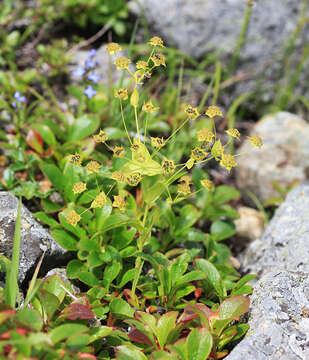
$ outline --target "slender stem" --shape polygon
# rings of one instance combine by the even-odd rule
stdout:
[[[135,120],[136,124],[136,128],[139,141],[140,141],[140,134],[138,120],[137,112],[137,108],[135,106],[134,108]]]
[[[147,129],[148,123],[149,115],[147,112],[146,117],[146,118],[144,130],[144,144],[146,144]]]
[[[127,129],[125,120],[124,115],[122,101],[120,98],[120,103],[121,115],[125,131],[126,131],[126,134],[131,145],[132,145],[132,141],[131,140]]]

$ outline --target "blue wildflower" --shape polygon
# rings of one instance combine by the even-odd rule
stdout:
[[[93,72],[91,73],[87,76],[88,79],[92,81],[96,84],[98,83],[98,82],[101,78],[101,76]]]
[[[91,49],[88,54],[88,58],[90,58],[90,59],[96,56],[96,52],[98,52],[94,49]]]
[[[82,92],[89,98],[87,99],[91,99],[95,94],[96,96],[97,91],[93,89],[94,88],[90,85],[88,85],[88,87]]]
[[[91,59],[90,58],[85,61],[85,66],[87,69],[91,69],[95,67],[96,63],[97,62],[95,62]]]
[[[14,98],[18,101],[22,103],[26,102],[26,98],[25,96],[21,96],[21,93],[18,91],[14,93]]]
[[[81,77],[85,74],[86,70],[81,66],[78,66],[72,73],[73,76],[77,77]]]

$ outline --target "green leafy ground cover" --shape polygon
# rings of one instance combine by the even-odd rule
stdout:
[[[54,2],[41,0],[39,7],[30,8],[24,1],[14,4],[5,0],[1,13],[0,87],[1,131],[1,187],[28,201],[38,220],[47,227],[58,244],[73,254],[74,258],[66,266],[67,278],[80,288],[80,292],[56,275],[43,280],[38,278],[39,264],[24,294],[26,298],[21,302],[17,281],[20,234],[20,212],[17,218],[12,260],[1,256],[1,268],[6,274],[6,286],[1,290],[0,319],[0,353],[3,358],[16,359],[222,359],[249,328],[238,320],[247,312],[252,288],[248,283],[255,275],[243,276],[232,266],[231,252],[224,242],[235,234],[234,220],[239,216],[232,204],[241,196],[236,189],[217,180],[211,181],[208,170],[217,165],[227,173],[238,164],[233,142],[239,140],[240,134],[235,127],[236,112],[241,119],[246,101],[251,101],[253,94],[247,94],[236,100],[224,114],[217,106],[221,83],[229,76],[237,61],[236,52],[230,68],[224,68],[213,53],[200,63],[167,47],[156,36],[144,45],[134,45],[136,26],[128,39],[124,30],[129,28],[127,20],[128,12],[124,1],[65,1]],[[104,86],[96,74],[95,50],[89,48],[88,64],[76,70],[77,83],[69,83],[69,67],[72,45],[67,39],[45,36],[51,28],[62,22],[81,29],[107,23],[114,35],[122,39],[121,46],[128,51],[128,57],[118,56],[119,45],[111,43],[107,49],[115,66],[128,74],[130,80]],[[186,78],[200,75],[209,86],[197,106],[191,106],[183,89]],[[11,31],[9,23],[22,17],[29,20],[29,25]],[[31,47],[36,66],[32,66],[25,54],[26,45]],[[260,147],[262,139],[251,137],[252,145]],[[77,45],[81,39],[70,39]],[[46,32],[39,32],[43,24]]]

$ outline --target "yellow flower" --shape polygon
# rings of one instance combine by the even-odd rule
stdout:
[[[179,183],[183,183],[182,182],[189,185],[190,183],[191,185],[192,181],[190,177],[185,175],[183,176],[179,179]]]
[[[84,192],[87,188],[85,183],[82,182],[78,182],[74,184],[73,188],[73,192],[74,194],[78,194]]]
[[[74,165],[80,165],[82,161],[82,156],[80,154],[76,153],[73,155],[69,155],[68,158],[69,162]]]
[[[191,156],[190,157],[195,160],[199,161],[205,159],[208,154],[208,153],[199,147],[195,147],[191,152]]]
[[[102,207],[106,204],[106,196],[104,192],[100,192],[92,202],[91,204],[91,208],[95,208]]]
[[[178,184],[178,193],[182,195],[187,195],[191,193],[190,185],[184,182]]]
[[[121,51],[122,49],[118,43],[117,43],[111,42],[113,43],[108,43],[110,44],[106,47],[106,51],[111,55],[114,55],[116,51]]]
[[[122,158],[124,156],[125,152],[124,148],[122,146],[118,147],[120,146],[116,146],[112,149],[113,151],[113,156],[118,158]]]
[[[116,196],[114,196],[113,207],[119,208],[122,211],[124,211],[126,208],[127,203],[124,196],[118,195]]]
[[[263,144],[263,142],[260,136],[248,137],[250,136],[246,137],[250,140],[251,145],[259,148],[260,150]]]
[[[193,158],[189,158],[189,161],[188,159],[185,165],[187,169],[191,169],[193,167],[195,160]]]
[[[151,59],[153,62],[155,66],[159,66],[161,65],[166,66],[165,60],[165,56],[162,54],[158,54],[160,53],[153,55],[151,58]]]
[[[229,171],[234,167],[238,165],[237,164],[233,155],[227,154],[222,154],[222,158],[220,162],[220,165],[224,167]]]
[[[99,134],[93,136],[93,137],[95,141],[96,142],[100,143],[104,143],[108,138],[108,137],[104,131],[102,130],[100,130]]]
[[[213,191],[215,187],[213,182],[211,180],[205,179],[203,180],[201,180],[201,184],[206,190],[210,192],[211,191]]]
[[[165,47],[163,44],[163,40],[159,37],[155,36],[156,37],[152,37],[148,43],[152,46],[156,46]]]
[[[197,109],[198,108],[194,108],[190,105],[187,105],[184,110],[189,117],[189,118],[194,119],[198,117],[200,115]]]
[[[165,174],[172,173],[175,169],[175,165],[173,160],[169,160],[165,158],[164,159],[161,164],[162,169]]]
[[[163,138],[155,137],[151,137],[151,145],[156,148],[160,148],[164,146],[164,140]]]
[[[111,178],[115,180],[120,182],[124,182],[125,180],[124,174],[120,172],[113,172]]]
[[[114,96],[119,99],[123,100],[127,100],[128,98],[128,93],[127,89],[120,88],[120,89],[115,90],[114,92]]]
[[[66,221],[70,224],[74,226],[78,225],[77,224],[81,219],[80,215],[75,212],[75,210],[72,210],[68,212],[66,217]]]
[[[150,100],[146,103],[144,101],[144,105],[142,106],[142,110],[147,113],[151,113],[155,111],[159,110],[159,107],[154,107],[154,106]]]
[[[214,159],[218,160],[220,156],[221,157],[224,152],[224,148],[221,143],[220,139],[216,141],[213,146],[211,150],[211,154],[216,158]]]
[[[128,67],[131,62],[131,60],[125,57],[121,57],[115,61],[114,63],[116,66],[118,71],[119,70],[124,69],[128,69]]]
[[[141,60],[136,63],[136,68],[139,69],[143,69],[143,70],[147,69],[148,65],[149,64],[145,61],[141,61]]]
[[[138,173],[131,173],[126,175],[126,179],[127,183],[131,186],[137,186],[141,180],[142,179],[140,174]]]
[[[198,141],[212,142],[212,140],[214,137],[215,136],[212,131],[211,131],[207,129],[203,129],[198,131],[197,136]]]
[[[239,140],[240,136],[240,131],[239,133],[238,129],[231,128],[231,129],[226,130],[226,133],[231,136]]]
[[[101,166],[98,162],[94,161],[90,161],[87,165],[86,167],[89,174],[94,173],[99,173],[99,169]]]
[[[141,144],[140,143],[135,137],[133,140],[133,145],[130,147],[131,151],[136,152],[141,148]]]
[[[215,116],[219,116],[223,117],[223,113],[221,111],[219,107],[215,106],[209,106],[206,111],[206,115],[211,118],[214,118]]]

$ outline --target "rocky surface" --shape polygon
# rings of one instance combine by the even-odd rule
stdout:
[[[139,6],[136,1],[131,1],[131,8],[136,13],[141,13],[141,7],[147,19],[153,34],[162,36],[168,45],[175,46],[182,51],[197,58],[210,51],[216,51],[220,53],[222,59],[226,64],[230,63],[231,56],[236,46],[242,26],[247,2],[243,0],[167,0],[163,1],[151,0],[138,0]],[[245,42],[240,54],[240,59],[237,69],[239,75],[237,83],[231,95],[235,98],[243,92],[258,88],[261,84],[263,88],[261,95],[265,101],[269,101],[277,92],[272,88],[280,79],[280,86],[289,86],[291,82],[287,79],[282,79],[282,64],[277,60],[281,58],[286,50],[287,44],[292,37],[300,18],[309,16],[309,7],[304,11],[305,1],[295,0],[257,0],[253,2],[251,16]],[[299,27],[300,31],[295,43],[294,60],[291,69],[295,69],[304,54],[305,47],[309,40],[309,24],[303,21],[304,27]],[[303,96],[305,91],[309,91],[307,84],[309,59],[304,59],[304,70],[299,78],[298,89]],[[255,82],[258,76],[266,77],[259,85]]]
[[[305,360],[309,359],[309,278],[308,273],[289,271],[276,271],[263,276],[257,284],[251,298],[251,302],[249,319],[250,329],[246,336],[233,350],[225,359],[228,360],[239,360],[243,359],[250,360]]]
[[[252,136],[259,135],[263,140],[264,144],[261,150],[257,148],[252,148],[248,139],[245,141],[238,152],[248,151],[245,155],[241,156],[237,159],[236,178],[238,188],[244,191],[248,190],[254,193],[261,201],[280,196],[273,185],[274,181],[285,189],[290,185],[296,182],[303,182],[309,177],[309,126],[307,122],[301,118],[288,112],[280,112],[275,114],[264,117],[256,124],[252,130]]]
[[[41,269],[46,271],[54,267],[64,261],[67,256],[65,250],[60,247],[53,239],[46,230],[35,221],[29,211],[22,205],[21,237],[20,260],[18,281],[21,283],[37,263],[44,251],[45,255]],[[1,253],[10,258],[12,254],[15,224],[18,206],[18,198],[7,192],[0,192],[0,253]]]
[[[245,270],[262,275],[270,271],[281,269],[309,272],[309,185],[304,185],[296,188],[289,193],[285,201],[277,210],[274,216],[263,235],[260,239],[255,240],[249,247],[245,253],[241,262]]]
[[[235,220],[236,231],[239,236],[250,239],[250,240],[254,240],[262,235],[264,228],[264,218],[261,212],[251,208],[244,206],[242,206],[237,209],[239,216],[239,218]]]

